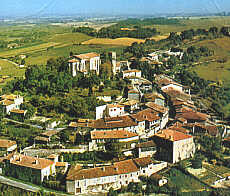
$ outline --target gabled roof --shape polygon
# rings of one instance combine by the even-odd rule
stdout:
[[[19,155],[13,155],[10,160],[10,163],[16,165],[24,167],[27,167],[39,170],[46,168],[54,164],[54,162],[50,160],[41,158],[37,158],[23,155],[21,154],[17,154]]]
[[[43,136],[47,136],[50,137],[57,134],[59,131],[55,130],[49,130],[51,131],[47,131],[40,134]]]
[[[169,109],[163,106],[161,106],[157,104],[156,104],[153,102],[147,102],[145,105],[149,108],[150,108],[155,111],[160,113],[164,113],[168,112]]]
[[[123,104],[123,105],[127,106],[131,106],[136,104],[140,102],[136,100],[130,100],[121,104]]]
[[[5,94],[1,96],[1,99],[13,100],[12,101],[19,97],[18,95],[10,94]]]
[[[126,70],[122,72],[124,73],[128,73],[137,72],[141,72],[141,70],[133,69],[131,70]]]
[[[113,165],[109,166],[99,167],[87,169],[82,169],[76,168],[76,169],[72,167],[68,173],[66,179],[69,180],[79,180],[96,178],[110,176],[124,174],[126,174],[139,171],[140,167],[145,167],[152,162],[150,158],[151,157],[145,157],[143,158],[131,159],[113,163]]]
[[[79,180],[96,178],[110,176],[135,172],[139,170],[136,164],[130,159],[131,160],[120,161],[122,162],[117,162],[110,166],[99,167],[87,169],[77,170],[78,171],[71,170],[69,171],[66,179],[69,180]]]
[[[181,91],[177,90],[173,89],[175,88],[169,87],[168,89],[164,89],[163,92],[164,92],[171,97],[171,99],[175,98],[179,98],[184,100],[188,100],[192,97],[190,95]]]
[[[28,111],[27,110],[23,110],[16,109],[12,110],[11,109],[10,113],[23,114],[24,114]]]
[[[202,121],[206,121],[208,119],[208,115],[200,112],[195,111],[191,109],[184,107],[181,110],[181,112],[176,114],[176,118],[183,118],[187,120]]]
[[[153,142],[155,141],[150,140],[152,141],[143,142],[136,145],[136,148],[143,148],[154,147],[157,145]]]
[[[158,137],[166,140],[173,141],[173,142],[182,140],[192,138],[192,136],[191,135],[187,135],[181,132],[169,129],[165,129],[163,130],[162,130],[155,134],[154,137]]]
[[[152,163],[154,162],[151,160],[151,157],[144,157],[142,158],[137,158],[132,160],[138,165],[138,167],[144,168],[142,167],[146,167]]]
[[[135,120],[139,122],[143,121],[147,121],[152,122],[156,120],[159,120],[160,118],[155,111],[149,108],[144,110],[143,110],[139,112],[136,114],[131,115],[131,117],[135,119]]]
[[[122,128],[134,126],[137,126],[137,124],[133,119],[128,116],[120,116],[118,117],[110,117],[102,119],[95,120],[93,126],[94,128],[99,129],[103,129],[118,128]]]
[[[123,130],[115,130],[113,131],[91,131],[91,139],[124,139],[128,138],[137,137],[138,135],[138,134]]]
[[[14,101],[9,100],[5,99],[5,100],[0,101],[0,104],[6,106],[8,106],[14,104]]]
[[[90,52],[92,53],[88,53],[76,55],[73,56],[79,59],[81,59],[84,60],[82,59],[88,60],[95,57],[100,57],[100,55],[94,52]]]
[[[0,148],[8,148],[16,144],[16,141],[8,140],[4,139],[0,139]]]

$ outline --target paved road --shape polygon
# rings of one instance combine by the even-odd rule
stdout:
[[[12,186],[18,188],[32,192],[37,192],[41,189],[39,188],[35,187],[19,182],[12,180],[2,176],[0,176],[0,183]]]

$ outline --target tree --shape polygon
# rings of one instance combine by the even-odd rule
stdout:
[[[117,196],[118,195],[117,191],[114,191],[112,187],[109,189],[109,191],[107,195],[108,196]]]
[[[196,169],[202,168],[202,161],[203,161],[205,157],[201,154],[196,154],[192,161],[191,160],[192,164],[192,166],[195,170]]]

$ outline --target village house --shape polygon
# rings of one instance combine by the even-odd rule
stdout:
[[[174,81],[170,78],[166,76],[162,75],[156,77],[156,83],[158,84],[162,91],[173,90],[186,93],[190,95],[190,88],[186,86],[184,86]]]
[[[55,175],[55,164],[54,162],[47,159],[42,158],[32,157],[20,154],[13,154],[11,155],[6,157],[4,161],[5,165],[4,169],[6,174],[13,177],[16,177],[22,180],[29,181],[33,183],[39,183],[43,182],[44,178],[48,179],[50,175]]]
[[[157,148],[155,143],[151,140],[150,141],[139,143],[135,146],[135,150],[136,152],[138,157],[140,158],[147,157],[151,157],[157,152]]]
[[[162,160],[173,163],[175,163],[185,159],[193,157],[193,156],[195,152],[195,144],[193,140],[193,136],[184,134],[184,133],[173,130],[167,129],[165,129],[158,132],[158,133],[153,136],[153,141],[156,143],[157,147],[157,157]]]
[[[105,146],[101,144],[105,144],[111,142],[128,143],[135,142],[139,140],[139,136],[135,133],[123,130],[116,130],[114,131],[91,131],[91,138],[92,142],[89,143],[89,149],[90,151],[102,149],[105,150]]]
[[[133,90],[129,90],[128,93],[128,98],[129,100],[133,100],[140,101],[142,96],[142,93],[140,92],[136,89],[131,89]]]
[[[199,112],[196,111],[187,107],[182,107],[178,113],[177,111],[175,118],[177,119],[181,118],[186,119],[187,123],[204,123],[208,120],[209,116],[206,114]]]
[[[155,134],[160,128],[160,117],[156,114],[159,114],[153,110],[149,108],[144,110],[130,116],[138,123],[139,127],[139,133],[143,133],[141,134],[147,133],[148,137],[149,137]]]
[[[154,161],[149,157],[140,158],[132,159],[127,160],[113,163],[113,165],[109,166],[99,167],[87,169],[79,169],[79,167],[74,167],[69,170],[66,180],[68,181],[66,182],[67,188],[67,192],[72,194],[83,193],[98,192],[105,191],[109,191],[110,188],[117,189],[121,188],[123,186],[127,186],[131,182],[139,182],[139,176],[149,176],[161,170],[167,166],[167,162],[158,162]]]
[[[150,59],[148,60],[159,62],[159,56],[156,52],[152,52],[154,53],[151,53],[147,55],[147,59]]]
[[[150,82],[150,81],[146,79],[141,77],[132,76],[127,78],[131,81],[131,83],[134,87],[139,89],[142,93],[146,93],[147,92],[152,91],[153,87],[152,86],[152,82]]]
[[[121,104],[125,106],[124,107],[125,112],[132,113],[137,110],[139,109],[139,105],[140,105],[139,101],[135,100],[129,100]]]
[[[123,80],[124,78],[135,77],[141,77],[141,71],[136,69],[131,69],[133,70],[127,70],[123,71]]]
[[[156,92],[152,93],[148,93],[144,94],[144,100],[146,100],[146,102],[153,102],[158,105],[163,106],[165,106],[165,98],[160,94]]]
[[[3,106],[3,111],[4,109],[5,114],[9,115],[11,111],[16,109],[20,109],[20,106],[23,102],[23,97],[19,95],[14,95],[12,94],[8,95],[6,94],[1,96],[0,104]]]
[[[130,69],[130,62],[126,61],[117,61],[117,59],[116,52],[112,51],[114,52],[109,52],[108,56],[109,54],[110,63],[111,61],[113,75],[115,75],[125,69]]]
[[[105,105],[96,107],[96,120],[101,118],[108,117],[116,117],[121,116],[125,114],[125,106],[120,104],[109,104]]]
[[[75,56],[74,54],[72,59],[68,61],[69,65],[69,68],[73,77],[76,76],[77,72],[81,72],[85,74],[87,74],[90,72],[95,72],[98,76],[101,62],[100,58],[100,54],[99,54],[92,52],[93,53],[88,53],[76,55]]]
[[[111,130],[111,131],[118,130],[124,130],[135,133],[139,134],[139,128],[138,123],[135,122],[131,117],[127,115],[127,116],[112,117],[95,120],[92,127],[96,130],[98,131],[102,131]]]
[[[48,144],[54,136],[56,136],[59,131],[55,130],[49,130],[51,131],[47,131],[42,133],[38,136],[37,135],[34,139],[34,142],[40,144]]]
[[[14,109],[10,111],[10,116],[12,119],[19,120],[23,121],[25,118],[25,116],[27,112],[27,110],[24,110]]]
[[[0,139],[0,156],[2,156],[2,155],[14,152],[17,148],[17,144],[16,141],[8,140],[4,139]]]
[[[169,116],[169,109],[167,107],[161,106],[157,104],[156,104],[153,102],[148,102],[144,105],[146,105],[146,107],[151,109],[159,114],[160,120],[160,129],[166,128],[165,127],[168,122]]]

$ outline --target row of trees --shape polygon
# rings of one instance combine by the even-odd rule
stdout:
[[[97,32],[92,28],[88,27],[82,27],[74,28],[72,32],[78,32],[86,34],[92,36],[102,38],[111,38],[113,39],[123,37],[137,38],[142,39],[149,38],[157,34],[158,34],[156,28],[143,28],[137,27],[136,29],[126,30],[122,30],[122,29],[119,25],[115,25],[110,27],[105,27],[101,29]]]

